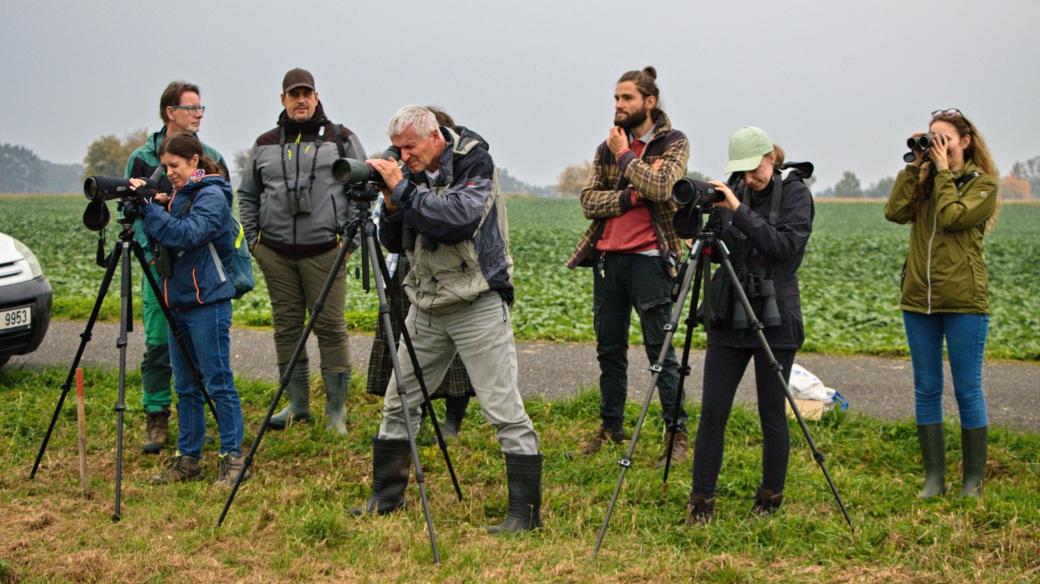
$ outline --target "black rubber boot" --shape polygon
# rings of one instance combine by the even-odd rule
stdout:
[[[467,394],[463,396],[448,396],[445,400],[445,416],[442,431],[443,435],[449,437],[455,437],[459,435],[462,424],[470,398]]]
[[[925,481],[924,486],[918,494],[918,498],[929,499],[945,493],[945,446],[943,424],[918,425],[918,435],[921,448],[925,473]]]
[[[372,494],[369,498],[365,508],[354,508],[351,513],[356,516],[368,513],[388,514],[404,507],[404,492],[409,480],[411,457],[410,447],[408,440],[392,440],[375,438],[373,442],[373,479]]]
[[[961,429],[963,460],[963,476],[961,496],[979,499],[982,494],[982,485],[987,461],[988,427],[973,429]]]
[[[542,454],[526,455],[505,453],[507,476],[509,505],[507,517],[502,523],[486,528],[490,534],[514,533],[531,530],[540,527],[541,481],[543,458]]]

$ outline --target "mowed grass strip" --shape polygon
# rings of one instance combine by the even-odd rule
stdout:
[[[467,414],[460,439],[449,443],[466,498],[457,502],[443,461],[426,425],[418,441],[443,563],[434,567],[414,481],[407,491],[407,510],[387,517],[352,518],[348,511],[368,497],[371,472],[370,440],[377,430],[381,400],[364,394],[359,375],[349,396],[349,436],[343,439],[326,436],[321,415],[315,423],[267,434],[256,459],[253,478],[244,484],[223,528],[214,527],[227,493],[208,485],[215,475],[216,450],[208,446],[202,460],[208,481],[157,487],[146,482],[171,456],[146,456],[139,451],[144,423],[137,389],[128,391],[122,522],[112,523],[116,375],[90,369],[86,374],[90,499],[78,495],[75,405],[67,401],[37,479],[26,479],[67,372],[56,368],[37,370],[14,368],[0,370],[0,445],[0,507],[5,527],[0,532],[0,582],[268,582],[272,581],[405,582],[649,582],[672,581],[737,582],[784,581],[833,582],[1028,582],[1040,579],[1040,435],[993,430],[984,502],[976,503],[949,495],[927,503],[915,499],[921,476],[915,429],[911,423],[888,423],[857,415],[831,415],[809,426],[855,521],[856,533],[851,535],[798,428],[792,423],[792,454],[783,509],[776,517],[757,518],[748,513],[760,476],[760,431],[755,413],[735,408],[727,429],[726,456],[719,485],[717,520],[709,527],[686,527],[682,518],[691,481],[689,462],[675,469],[665,489],[654,466],[662,435],[658,405],[653,406],[598,560],[591,559],[592,545],[619,473],[620,448],[609,448],[591,458],[569,457],[595,423],[599,397],[592,391],[563,402],[532,400],[526,405],[539,433],[545,458],[543,528],[535,533],[499,538],[488,536],[482,527],[503,517],[507,504],[504,464],[492,431],[473,406]],[[250,443],[275,388],[239,379],[246,415],[246,445]],[[948,423],[948,477],[952,493],[959,487],[959,431]],[[322,390],[311,388],[317,412],[321,412]],[[629,427],[639,404],[628,404]],[[131,374],[128,386],[139,388],[139,376]]]
[[[899,278],[908,243],[908,227],[891,224],[883,219],[883,203],[818,202],[813,234],[800,272],[807,352],[908,355],[899,306]],[[593,341],[591,272],[587,269],[568,270],[564,264],[588,222],[583,218],[577,199],[510,198],[507,202],[517,295],[512,314],[517,338],[533,340]],[[38,255],[55,290],[55,314],[59,317],[84,319],[89,315],[103,272],[95,263],[97,237],[82,227],[81,216],[85,201],[81,196],[0,195],[0,230],[25,241]],[[989,357],[1040,360],[1040,268],[1040,205],[1005,205],[997,229],[987,240],[991,305],[990,333],[986,350]],[[364,294],[359,276],[359,253],[347,262],[348,292],[345,318],[353,328],[374,330],[377,305],[374,293]],[[238,325],[270,326],[270,306],[262,273],[256,268],[256,290],[234,303],[234,322]],[[106,319],[118,318],[118,288],[109,291],[101,316]],[[640,343],[639,325],[633,314],[631,341]],[[117,231],[109,227],[107,248],[111,249]],[[704,347],[703,332],[693,335],[697,346]]]

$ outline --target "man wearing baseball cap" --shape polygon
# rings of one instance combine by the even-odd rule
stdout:
[[[340,244],[355,248],[358,243],[340,241],[341,231],[354,213],[344,194],[344,187],[332,178],[331,165],[339,156],[362,160],[367,157],[358,137],[351,130],[328,119],[320,101],[312,73],[297,67],[284,74],[280,98],[283,108],[276,127],[257,137],[238,192],[240,216],[248,243],[266,279],[273,314],[275,342],[280,375],[284,375],[295,346],[302,333],[309,307],[317,298],[332,267]],[[318,344],[326,398],[326,429],[345,435],[345,401],[350,378],[347,335],[343,316],[345,297],[345,272],[340,270],[313,328]],[[308,356],[304,350],[287,387],[289,405],[271,418],[270,427],[280,430],[293,422],[310,421]]]

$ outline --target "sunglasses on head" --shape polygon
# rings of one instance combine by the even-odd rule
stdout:
[[[932,119],[954,117],[963,117],[962,113],[959,109],[955,108],[945,109],[935,110],[931,112]]]

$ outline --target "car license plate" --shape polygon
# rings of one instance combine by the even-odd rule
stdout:
[[[24,306],[22,307],[0,311],[0,331],[4,330],[28,327],[31,325],[31,306]]]

